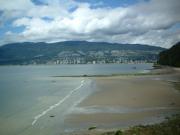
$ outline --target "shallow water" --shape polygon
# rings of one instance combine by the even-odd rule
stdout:
[[[70,75],[105,75],[123,73],[127,73],[142,72],[145,70],[152,68],[152,64],[124,64],[120,65],[112,64],[105,65],[60,65],[48,66],[44,65],[38,66],[1,66],[0,69],[0,121],[0,134],[5,135],[30,135],[34,134],[43,135],[53,135],[57,134],[61,131],[66,130],[64,119],[67,114],[71,112],[73,107],[77,105],[83,99],[93,92],[94,88],[94,83],[90,80],[86,78],[55,78],[51,76]],[[136,66],[136,69],[132,68]]]

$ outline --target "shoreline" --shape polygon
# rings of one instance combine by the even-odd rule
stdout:
[[[65,77],[70,78],[83,78],[81,77],[88,78],[92,78],[107,77],[113,77],[128,76],[143,76],[158,75],[165,75],[175,73],[178,69],[180,72],[180,68],[171,67],[167,66],[160,66],[159,68],[147,69],[148,72],[142,72],[144,71],[139,72],[129,73],[121,73],[113,74],[97,75],[85,75],[87,74],[81,75],[63,75],[51,76],[49,77],[60,78],[67,78]]]
[[[83,64],[23,64],[25,65],[21,64],[10,64],[0,65],[1,66],[47,66],[45,65],[50,66],[58,65],[56,66],[61,65],[105,65],[112,64],[116,65],[123,64],[153,64],[153,62],[141,62],[143,63],[139,62],[140,63],[136,62],[138,63],[134,62],[136,63],[105,63],[97,64],[99,63],[95,64],[90,63],[92,64],[85,63]]]
[[[177,83],[180,82],[180,68],[162,67],[164,68],[150,70],[150,73],[144,75],[138,74],[128,75],[94,76],[87,76],[96,82],[96,86],[97,90],[91,95],[84,100],[78,105],[76,109],[87,111],[91,112],[86,114],[83,112],[76,112],[71,114],[65,119],[65,123],[70,123],[71,126],[80,124],[79,125],[80,128],[82,124],[87,125],[85,129],[95,126],[94,133],[104,132],[105,130],[110,131],[114,131],[118,129],[123,129],[123,122],[128,123],[125,129],[127,129],[130,127],[135,126],[140,124],[145,125],[151,124],[159,123],[164,121],[166,116],[168,117],[174,114],[180,114],[180,94],[175,87],[173,83]],[[134,112],[119,113],[115,113],[112,111],[108,113],[104,113],[111,107],[113,108],[122,107],[126,107],[126,109],[135,109],[140,108],[163,107],[168,108],[163,110],[161,109],[154,109],[147,111]],[[93,111],[97,111],[98,108],[103,109],[103,110],[97,113],[90,113]],[[106,125],[113,125],[113,123],[119,123],[115,127]],[[82,134],[91,132],[87,130],[86,131]],[[106,128],[103,128],[103,123]],[[76,133],[75,131],[71,134]]]

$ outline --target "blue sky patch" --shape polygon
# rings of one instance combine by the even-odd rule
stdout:
[[[75,1],[81,2],[85,2],[89,3],[93,5],[97,5],[96,4],[98,5],[98,3],[102,3],[103,5],[100,4],[100,6],[109,7],[113,7],[111,8],[118,7],[122,7],[131,5],[135,4],[140,0],[77,0]]]
[[[46,0],[30,0],[36,5],[46,5],[48,4],[44,1]]]
[[[4,36],[5,33],[9,31],[11,31],[13,33],[19,33],[23,32],[23,31],[25,28],[25,26],[14,27],[12,26],[12,22],[15,20],[13,19],[6,21],[6,23],[4,23],[2,27],[0,29],[0,37]]]

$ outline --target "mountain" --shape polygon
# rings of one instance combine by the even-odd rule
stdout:
[[[171,66],[180,67],[180,42],[177,43],[169,49],[161,52],[159,55],[158,63],[162,65],[167,65]]]
[[[26,64],[54,64],[52,63],[61,64],[69,64],[88,63],[92,63],[93,61],[97,62],[110,63],[122,62],[133,61],[145,61],[149,62],[158,60],[157,59],[158,53],[166,49],[163,48],[145,45],[135,44],[120,44],[114,43],[98,42],[76,41],[64,41],[66,42],[48,43],[41,42],[35,43],[31,42],[17,43],[7,44],[3,46],[0,47],[0,65]]]

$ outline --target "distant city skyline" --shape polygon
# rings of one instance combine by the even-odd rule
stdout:
[[[180,0],[12,0],[0,0],[0,45],[17,42],[52,42],[67,41],[71,40],[76,41],[89,41],[119,43],[141,44],[145,44],[167,48],[179,41],[180,41]]]

